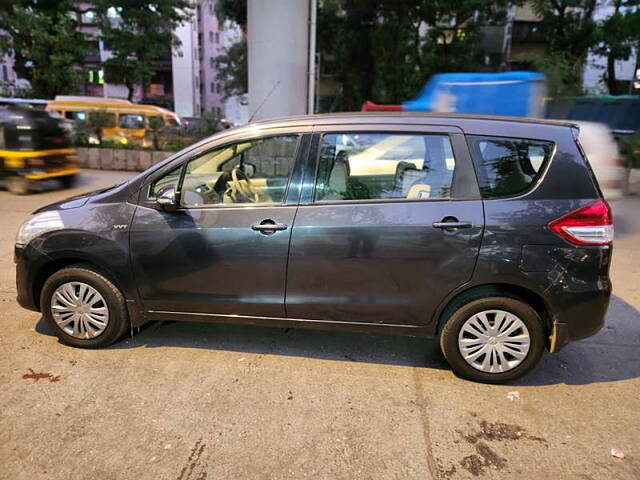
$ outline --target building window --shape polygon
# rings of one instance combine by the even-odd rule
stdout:
[[[221,86],[220,83],[216,83],[216,93],[219,94],[220,94],[221,90]]]
[[[2,66],[2,80],[7,81],[8,81],[8,70],[6,65],[4,63]]]
[[[215,59],[214,57],[210,57],[210,66],[211,68],[215,68]]]
[[[91,83],[96,83],[102,85],[104,84],[104,70],[102,69],[91,69],[87,71],[88,75],[88,82]]]
[[[210,85],[210,91],[211,93],[215,93],[216,84],[213,82],[211,82]]]
[[[215,43],[218,44],[220,39],[219,36],[219,32],[216,32],[215,35]]]
[[[210,15],[213,15],[214,13],[214,9],[213,2],[209,2],[208,7],[209,7],[209,11]]]
[[[96,15],[95,11],[91,10],[87,10],[87,11],[81,13],[81,23],[89,25],[94,24],[95,24],[96,20]]]
[[[209,34],[209,40],[212,44],[214,40],[214,35],[212,31],[210,31]]]

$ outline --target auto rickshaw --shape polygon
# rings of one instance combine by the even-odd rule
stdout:
[[[10,106],[5,108],[0,108],[0,175],[5,181],[7,189],[12,193],[21,195],[30,192],[37,182],[53,178],[60,180],[65,189],[72,186],[78,174],[78,168],[76,152],[70,145],[60,120],[54,118],[43,111]]]

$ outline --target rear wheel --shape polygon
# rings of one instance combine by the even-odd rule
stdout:
[[[29,193],[31,189],[31,181],[23,177],[18,176],[7,177],[6,182],[7,190],[11,193],[17,195],[24,195]]]
[[[109,345],[119,339],[125,332],[129,324],[124,297],[115,285],[103,274],[89,265],[77,264],[60,270],[47,279],[41,293],[40,304],[43,315],[49,326],[61,340],[70,345],[83,348],[97,348]]]
[[[518,299],[505,297],[489,297],[474,300],[463,305],[450,315],[441,333],[440,342],[443,353],[456,374],[468,379],[485,383],[504,383],[519,378],[536,365],[542,354],[545,339],[542,321],[536,311],[528,304]]]

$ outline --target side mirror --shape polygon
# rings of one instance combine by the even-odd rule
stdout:
[[[166,212],[172,212],[177,209],[177,205],[175,187],[172,185],[167,185],[159,190],[156,195],[156,203]]]

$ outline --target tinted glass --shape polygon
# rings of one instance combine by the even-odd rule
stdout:
[[[553,152],[554,145],[552,142],[513,138],[468,136],[471,148],[477,168],[481,192],[484,198],[493,198],[517,195],[524,192],[535,183],[548,162]]]
[[[232,144],[206,153],[189,161],[182,186],[181,205],[187,207],[217,204],[252,204],[279,203],[283,201],[291,172],[294,164],[296,147],[298,139],[298,135],[287,135],[253,140]]]
[[[353,132],[353,133],[326,134],[322,138],[316,186],[316,201],[368,200],[385,199],[446,199],[450,197],[455,165],[455,160],[449,137],[445,135],[378,133]]]
[[[121,128],[134,129],[141,129],[145,128],[145,116],[142,114],[120,114],[119,119],[119,125]]]
[[[83,121],[87,119],[87,114],[86,112],[78,111],[69,111],[65,112],[65,118],[73,120],[79,120]]]

